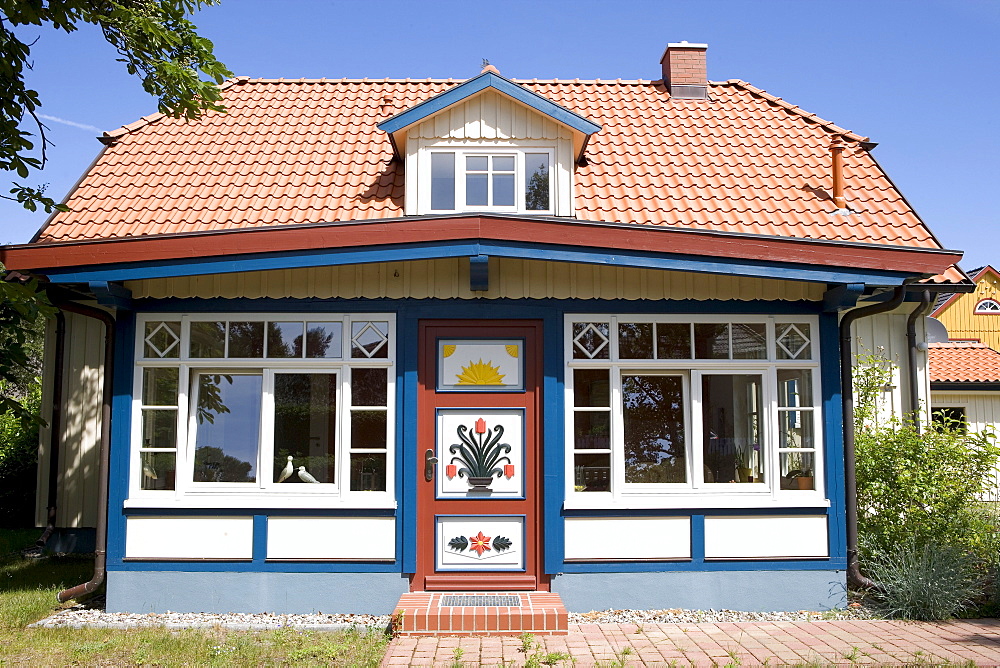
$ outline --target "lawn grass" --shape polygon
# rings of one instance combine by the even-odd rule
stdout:
[[[19,550],[30,545],[40,532],[33,530],[0,530],[0,666],[132,665],[181,666],[270,666],[299,665],[378,666],[389,638],[379,632],[317,632],[286,629],[259,632],[194,629],[181,631],[162,629],[70,629],[24,628],[28,624],[51,614],[61,607],[54,598],[60,589],[86,581],[92,574],[93,559],[84,557],[49,557],[38,559],[22,559]]]

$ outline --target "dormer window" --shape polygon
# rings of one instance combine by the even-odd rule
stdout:
[[[551,166],[553,160],[553,150],[548,148],[532,148],[528,149],[471,147],[463,148],[432,149],[428,151],[430,174],[430,211],[437,212],[477,211],[522,212],[553,214],[553,202]]]

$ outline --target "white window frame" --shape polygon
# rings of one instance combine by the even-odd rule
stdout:
[[[130,447],[128,496],[125,507],[317,508],[330,507],[395,508],[395,354],[396,330],[395,315],[390,313],[364,313],[338,314],[262,312],[258,313],[150,313],[137,316]],[[193,481],[194,461],[193,451],[197,426],[192,408],[196,400],[192,380],[195,374],[204,372],[261,374],[262,380],[261,420],[256,483],[206,483]],[[335,483],[307,484],[274,483],[274,407],[273,396],[275,375],[284,373],[333,374],[337,380]],[[190,332],[192,322],[236,321],[342,323],[340,358],[194,358],[189,356]],[[141,452],[144,368],[178,368],[176,469],[174,490],[141,490],[142,478]],[[351,448],[351,412],[358,410],[386,410],[386,491],[350,491],[350,457],[354,453],[383,451]],[[387,406],[354,406],[350,389],[351,371],[355,368],[385,368],[387,376]],[[386,358],[352,357],[352,323],[387,322]],[[171,357],[145,357],[145,323],[158,321],[180,322],[179,354]]]
[[[577,314],[565,315],[564,330],[565,371],[566,508],[692,508],[829,507],[829,500],[825,498],[819,329],[818,317],[806,315],[756,316],[717,314],[652,315],[648,314]],[[687,483],[625,483],[622,375],[681,375],[684,379],[687,462]],[[703,376],[713,374],[757,374],[762,376],[764,483],[706,483],[703,474],[704,463],[701,397]],[[653,323],[655,341],[655,323],[745,323],[765,325],[767,341],[766,359],[623,359],[618,356],[618,323]],[[587,369],[609,369],[611,404],[611,491],[576,491],[574,484],[574,413],[574,370]],[[813,473],[815,490],[780,489],[779,412],[791,409],[812,412],[814,446],[812,450],[814,465]],[[608,359],[574,359],[573,323],[607,323],[610,337]],[[782,369],[809,369],[811,376],[812,405],[798,407],[779,407],[777,372]],[[777,327],[792,323],[808,323],[810,327],[809,356],[801,359],[777,359],[775,339]]]
[[[1000,302],[992,298],[985,298],[976,303],[974,310],[974,314],[979,315],[995,315],[1000,314]]]
[[[426,214],[440,214],[470,212],[490,212],[550,216],[555,215],[558,197],[556,171],[556,147],[551,141],[536,145],[519,142],[517,146],[479,143],[445,143],[424,147],[420,152],[418,163],[421,175],[419,186],[420,212]],[[510,155],[515,157],[515,206],[466,205],[465,158],[471,156],[496,156]],[[431,155],[435,153],[451,153],[455,155],[455,209],[431,209]],[[549,165],[549,208],[544,210],[526,210],[525,154],[544,153],[548,155]],[[492,193],[492,179],[489,188]]]

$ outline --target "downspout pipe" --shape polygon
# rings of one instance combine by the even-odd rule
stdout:
[[[920,410],[918,384],[918,377],[916,361],[918,346],[916,339],[916,322],[930,310],[932,304],[930,291],[926,289],[922,291],[920,302],[908,317],[906,329],[908,361],[909,389],[909,405],[911,412],[911,420],[918,434],[922,432],[923,422],[920,416]],[[922,349],[926,351],[926,343]]]
[[[61,450],[63,393],[64,379],[66,332],[66,324],[64,312],[60,310],[55,315],[56,322],[55,345],[52,398],[52,409],[50,418],[49,451],[47,478],[48,482],[46,516],[46,527],[35,543],[36,548],[44,548],[55,529],[59,472],[59,458]]]
[[[109,481],[111,410],[113,395],[115,318],[109,313],[97,308],[66,301],[53,300],[53,304],[63,311],[74,313],[99,320],[104,324],[105,338],[100,443],[99,447],[98,508],[95,542],[95,560],[93,576],[89,581],[61,591],[57,595],[58,602],[64,602],[92,594],[103,584],[106,576],[107,520]]]
[[[853,364],[851,327],[854,322],[862,318],[894,310],[902,304],[906,295],[907,288],[905,284],[897,287],[888,301],[870,305],[849,311],[842,317],[840,324],[840,354],[844,449],[844,467],[847,551],[847,577],[849,585],[866,588],[877,588],[876,583],[862,575],[859,568],[858,553],[857,481],[856,476],[854,407],[853,378]]]

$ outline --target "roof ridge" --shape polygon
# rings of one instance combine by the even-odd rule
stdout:
[[[823,127],[829,131],[851,141],[862,142],[870,141],[869,137],[859,135],[835,124],[786,101],[785,100],[747,82],[739,79],[728,79],[718,85],[732,85],[742,87],[751,93]]]

